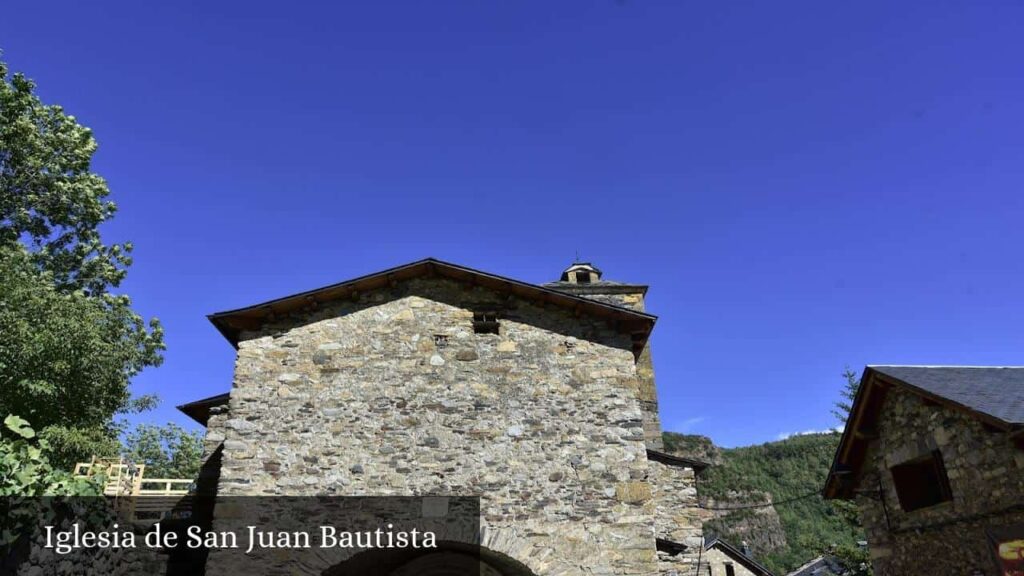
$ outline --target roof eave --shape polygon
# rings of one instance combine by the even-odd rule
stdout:
[[[655,461],[666,465],[690,468],[698,473],[712,466],[707,462],[690,458],[682,457],[651,449],[647,449],[646,452],[649,460]]]
[[[849,499],[853,497],[853,485],[860,474],[863,462],[852,464],[847,459],[860,442],[866,451],[866,443],[870,441],[870,435],[863,432],[862,427],[864,421],[867,402],[872,399],[872,394],[880,393],[884,395],[889,388],[896,387],[950,409],[965,413],[995,428],[1009,432],[1015,430],[1019,426],[976,410],[948,398],[940,396],[880,371],[873,364],[865,367],[860,380],[861,386],[851,408],[851,412],[833,459],[822,495],[826,499]],[[850,479],[844,486],[838,476],[849,475]]]
[[[272,315],[278,312],[283,314],[320,303],[358,295],[359,291],[374,290],[398,281],[435,273],[459,281],[481,281],[494,289],[504,289],[517,295],[551,303],[583,312],[589,311],[606,317],[629,321],[630,328],[638,328],[644,343],[649,336],[657,317],[653,315],[585,298],[539,285],[531,284],[434,259],[429,258],[346,281],[237,309],[211,314],[207,317],[236,349],[243,328],[239,328],[238,324],[262,325]]]
[[[862,411],[863,399],[868,394],[868,390],[871,385],[871,377],[872,370],[869,365],[863,372],[859,381],[860,385],[851,407],[849,415],[831,464],[822,496],[826,499],[849,499],[849,494],[840,495],[839,479],[837,477],[838,471],[841,466],[845,466],[845,457],[849,455],[850,447],[850,439],[858,425],[859,415]]]
[[[198,400],[177,406],[177,409],[191,418],[198,423],[204,426],[208,425],[209,410],[214,407],[224,405],[228,403],[230,397],[230,393],[224,393]]]
[[[714,547],[719,546],[725,549],[729,555],[745,566],[749,570],[753,572],[759,572],[766,576],[774,576],[774,574],[766,567],[736,548],[726,541],[716,537],[710,542],[705,544],[705,550],[709,550]]]

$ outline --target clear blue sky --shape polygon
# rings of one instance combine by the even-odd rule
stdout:
[[[126,288],[141,312],[164,321],[168,347],[165,364],[136,378],[135,391],[159,393],[165,401],[149,420],[187,422],[172,406],[229,389],[234,353],[204,316],[431,256],[533,282],[553,280],[578,251],[614,279],[651,284],[648,310],[660,316],[652,343],[665,428],[707,434],[725,446],[762,442],[786,433],[830,427],[843,367],[877,363],[1024,364],[1024,4],[1018,1],[784,2],[581,1],[351,2],[9,2],[0,19],[0,45],[10,66],[37,79],[44,100],[61,104],[94,130],[100,144],[94,167],[108,179],[121,212],[104,230],[108,241],[132,240],[138,249]]]

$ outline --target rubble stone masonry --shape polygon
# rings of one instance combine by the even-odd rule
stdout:
[[[857,501],[866,527],[876,576],[919,574],[938,576],[1000,575],[985,531],[1024,523],[1024,451],[1018,448],[1007,433],[986,426],[978,419],[897,389],[891,389],[879,416],[878,439],[872,442],[858,492]],[[901,509],[890,471],[891,467],[928,453],[939,449],[948,475],[953,501],[910,512]]]
[[[240,339],[229,408],[214,414],[209,423],[208,452],[223,442],[219,489],[221,495],[482,495],[483,545],[525,565],[535,574],[648,575],[656,573],[653,489],[645,449],[640,380],[629,337],[601,321],[444,278],[417,278],[349,300],[326,304],[309,314],[284,318]],[[473,312],[500,309],[499,334],[474,333]]]

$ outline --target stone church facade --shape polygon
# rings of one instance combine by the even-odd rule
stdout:
[[[342,283],[209,318],[238,350],[231,392],[180,407],[207,427],[207,453],[220,459],[215,481],[219,495],[418,495],[480,495],[481,503],[479,544],[493,557],[505,560],[495,572],[510,575],[638,575],[690,573],[702,542],[695,483],[697,463],[663,454],[649,338],[656,319],[644,311],[645,286],[607,282],[595,266],[576,263],[556,283],[533,285],[430,259]],[[307,573],[327,573],[343,557],[325,557]]]

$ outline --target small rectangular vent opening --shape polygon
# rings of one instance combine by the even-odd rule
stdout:
[[[497,313],[493,312],[474,312],[473,323],[474,332],[478,334],[499,334],[499,323]]]

